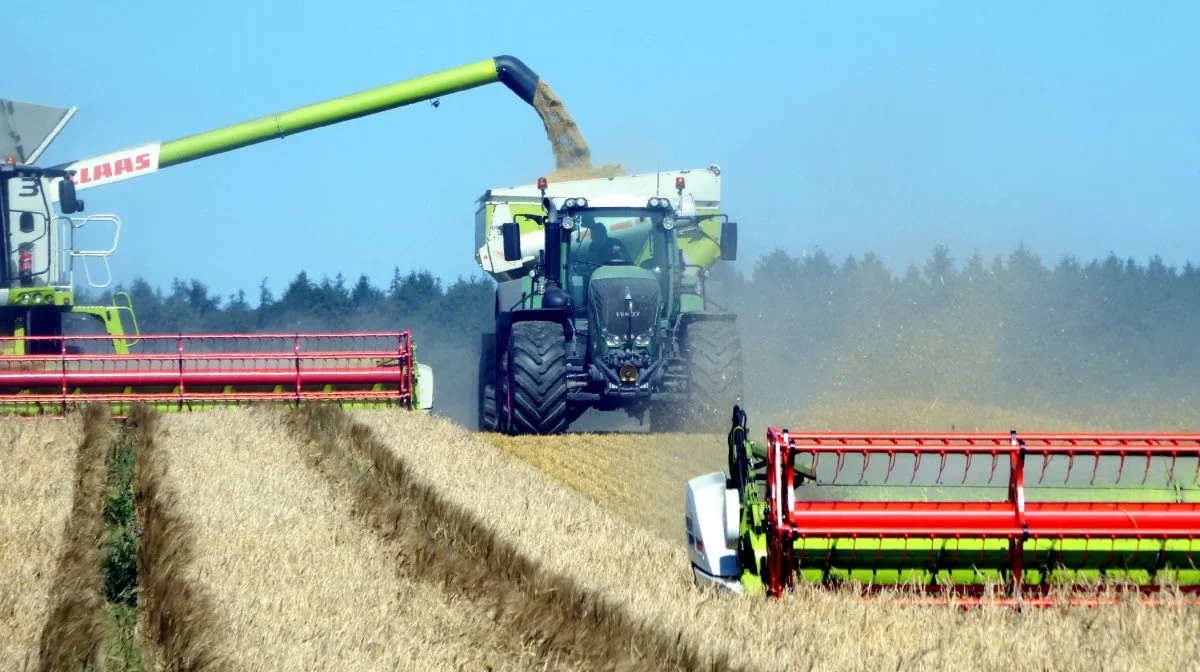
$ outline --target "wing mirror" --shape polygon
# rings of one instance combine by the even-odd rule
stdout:
[[[77,198],[74,183],[68,178],[62,178],[58,184],[58,191],[60,207],[61,211],[65,214],[70,214],[82,212],[84,208],[84,203]]]
[[[502,224],[503,253],[506,260],[512,262],[519,262],[522,258],[520,237],[521,237],[519,225],[515,221]]]
[[[725,221],[721,226],[719,243],[721,260],[732,261],[736,260],[737,254],[737,223]]]

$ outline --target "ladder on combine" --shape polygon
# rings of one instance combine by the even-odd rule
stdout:
[[[134,402],[144,402],[161,411],[177,411],[269,401],[295,404],[314,401],[336,402],[351,407],[413,407],[416,395],[414,353],[409,331],[366,333],[252,334],[142,336],[128,344],[128,354],[113,353],[113,336],[22,337],[22,350],[49,354],[27,354],[0,358],[0,412],[28,415],[63,415],[77,405],[95,402],[111,403],[115,416],[123,416]],[[16,348],[15,338],[0,338],[2,346]]]

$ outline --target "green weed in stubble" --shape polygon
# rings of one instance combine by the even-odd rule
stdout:
[[[114,443],[109,455],[104,512],[108,528],[105,544],[104,574],[105,580],[105,598],[112,604],[137,608],[137,539],[134,527],[135,517],[132,481],[134,469],[134,455],[132,437],[127,433]]]

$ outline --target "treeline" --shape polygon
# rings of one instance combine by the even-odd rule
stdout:
[[[478,333],[492,321],[493,285],[487,278],[460,279],[448,286],[425,270],[401,274],[397,268],[388,286],[381,288],[372,284],[365,275],[349,286],[342,275],[314,282],[303,270],[289,283],[280,296],[273,296],[264,278],[252,305],[244,289],[227,297],[216,295],[200,280],[174,280],[168,290],[153,286],[143,279],[136,279],[127,287],[118,287],[113,291],[126,291],[130,296],[142,330],[147,333],[220,333],[313,330],[371,331],[405,329],[415,319],[438,326]],[[102,302],[113,300],[110,292],[93,299]],[[487,308],[481,315],[480,305]]]
[[[797,257],[780,249],[759,259],[748,276],[719,266],[710,281],[710,298],[719,306],[738,313],[746,351],[748,395],[794,409],[826,398],[911,396],[923,399],[1047,408],[1129,407],[1131,399],[1155,400],[1147,407],[1192,406],[1200,395],[1200,367],[1194,343],[1200,322],[1200,271],[1190,264],[1174,269],[1155,257],[1145,264],[1115,256],[1084,262],[1069,257],[1050,264],[1023,246],[1004,256],[955,258],[940,245],[923,264],[895,274],[873,253],[837,261],[820,251]],[[438,370],[439,400],[455,408],[452,414],[469,420],[474,397],[474,360],[479,334],[492,327],[494,294],[491,279],[476,277],[445,284],[425,270],[403,274],[397,270],[387,287],[376,287],[363,276],[350,285],[341,276],[315,281],[301,272],[277,298],[262,284],[252,305],[243,291],[228,297],[215,296],[200,280],[176,281],[163,290],[139,279],[128,286],[143,332],[249,332],[260,331],[412,329],[423,360]]]

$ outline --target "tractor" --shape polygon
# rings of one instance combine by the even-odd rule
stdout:
[[[514,434],[559,434],[588,410],[621,411],[648,424],[652,431],[719,430],[742,395],[742,352],[734,314],[716,306],[708,296],[706,284],[715,262],[736,259],[738,227],[719,211],[720,169],[714,165],[709,168],[550,183],[543,177],[534,185],[489,190],[480,198],[477,213],[477,262],[498,281],[495,297],[495,332],[482,335],[478,385],[478,422],[481,430]]]

